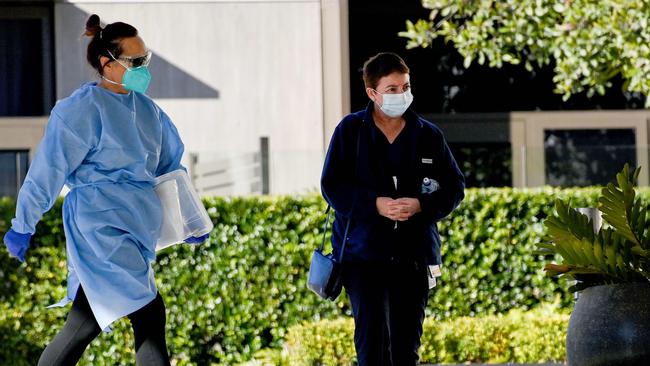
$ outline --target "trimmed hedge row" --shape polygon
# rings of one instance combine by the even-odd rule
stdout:
[[[160,252],[155,267],[159,287],[167,305],[169,349],[177,365],[233,364],[248,359],[261,348],[279,347],[289,327],[297,323],[351,315],[344,295],[335,303],[322,301],[306,289],[305,282],[310,257],[321,236],[325,205],[319,196],[299,197],[212,198],[204,201],[215,224],[210,240],[202,246],[177,245]],[[559,301],[565,307],[571,305],[572,297],[563,286],[543,275],[541,258],[531,254],[543,231],[542,220],[551,209],[556,196],[571,196],[579,205],[595,205],[597,189],[569,189],[514,190],[507,189],[468,189],[465,201],[450,217],[440,223],[444,256],[443,275],[429,302],[428,315],[433,319],[501,313],[514,308],[532,308],[543,302]],[[45,306],[59,300],[64,295],[66,268],[60,201],[40,222],[27,257],[27,265],[21,265],[0,249],[0,354],[0,364],[25,365],[34,364],[44,346],[62,326],[67,309],[45,310]],[[133,360],[132,337],[128,320],[120,320],[113,333],[101,335],[85,353],[83,364],[129,363]],[[12,200],[0,200],[0,236],[8,229],[14,210]]]
[[[431,318],[426,319],[424,323],[420,357],[422,363],[501,363],[514,362],[518,363],[563,362],[566,352],[565,341],[569,315],[567,311],[559,311],[554,307],[549,305],[525,312],[521,310],[512,310],[505,315],[492,315],[480,317],[461,317],[444,321],[437,321]],[[258,356],[261,364],[272,365],[284,364],[294,366],[335,365],[352,365],[356,361],[353,343],[354,324],[352,319],[342,318],[334,320],[326,320],[295,326],[289,329],[286,341],[285,351],[281,353],[262,353]]]

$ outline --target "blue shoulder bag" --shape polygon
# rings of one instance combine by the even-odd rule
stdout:
[[[307,283],[308,288],[324,299],[330,300],[334,300],[338,297],[342,290],[341,271],[341,266],[345,249],[350,222],[349,217],[346,226],[342,247],[338,258],[334,258],[333,253],[325,254],[323,252],[325,245],[327,230],[330,218],[330,206],[328,206],[326,213],[326,218],[323,239],[320,247],[315,250],[312,255]]]

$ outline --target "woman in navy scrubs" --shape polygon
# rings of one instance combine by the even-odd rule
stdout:
[[[336,258],[340,252],[346,224],[350,218],[350,226],[343,261],[343,284],[350,298],[355,322],[355,344],[359,366],[416,366],[429,290],[434,284],[441,260],[437,222],[452,212],[464,198],[464,179],[439,128],[420,117],[410,107],[412,99],[409,69],[399,56],[393,53],[381,53],[366,61],[362,72],[369,100],[367,109],[346,116],[334,131],[325,161],[321,181],[323,197],[337,211],[332,242]]]

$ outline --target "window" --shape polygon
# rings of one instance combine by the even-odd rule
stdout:
[[[512,169],[511,148],[510,143],[489,142],[473,143],[460,143],[449,143],[450,148],[465,178],[466,187],[499,187],[510,186],[512,183]]]
[[[0,197],[7,196],[16,197],[20,188],[24,181],[28,168],[28,150],[12,151],[0,150]]]
[[[630,128],[612,129],[548,129],[544,131],[545,174],[547,184],[561,187],[576,186],[603,185],[613,181],[616,173],[628,162],[632,168],[637,165],[635,134],[635,130]]]
[[[10,7],[0,6],[0,116],[41,116],[48,113],[53,104],[54,86],[52,49],[51,8],[40,6]]]

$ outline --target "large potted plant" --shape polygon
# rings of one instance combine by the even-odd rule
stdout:
[[[595,229],[591,218],[570,207],[570,203],[557,198],[555,205],[555,212],[544,221],[547,231],[544,241],[538,244],[541,254],[559,255],[561,262],[546,264],[544,268],[550,276],[568,277],[576,281],[570,290],[580,292],[571,315],[567,337],[567,362],[572,366],[650,365],[650,219],[647,208],[643,206],[635,191],[640,167],[631,173],[628,164],[616,175],[617,186],[611,183],[602,189],[598,209],[602,214],[603,224],[601,228]]]

